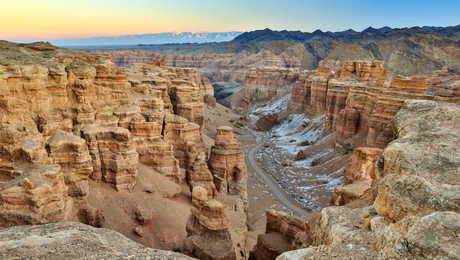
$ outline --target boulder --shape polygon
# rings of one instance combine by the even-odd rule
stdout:
[[[460,171],[460,150],[458,144],[460,140],[460,134],[458,130],[460,114],[460,106],[455,104],[439,103],[432,101],[407,101],[404,106],[395,118],[393,122],[395,133],[398,139],[391,143],[383,152],[383,159],[378,168],[377,178],[381,179],[378,189],[378,193],[374,206],[378,213],[394,221],[402,220],[405,216],[418,215],[425,215],[437,211],[451,211],[460,212],[460,206],[458,198],[460,198]]]

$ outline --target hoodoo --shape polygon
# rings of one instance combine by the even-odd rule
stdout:
[[[204,143],[203,130],[206,126],[204,118],[204,98],[212,94],[208,81],[202,80],[195,69],[170,68],[158,63],[144,64],[126,69],[116,68],[110,56],[77,52],[55,47],[47,43],[21,44],[1,42],[0,91],[0,227],[29,224],[43,224],[68,221],[78,221],[96,226],[114,229],[149,246],[173,247],[200,258],[213,259],[246,259],[247,170],[242,151],[230,128],[220,127],[209,158],[210,145]],[[172,218],[176,213],[169,210],[160,212],[158,201],[165,207],[183,212],[183,222],[165,223],[165,219]],[[118,200],[118,207],[104,201],[110,196]],[[192,200],[187,202],[187,196],[192,190]],[[222,246],[222,250],[215,251],[213,246]],[[195,193],[206,193],[205,199]],[[181,249],[184,242],[187,248]],[[58,226],[64,230],[67,226]]]

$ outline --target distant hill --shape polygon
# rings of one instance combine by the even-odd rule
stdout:
[[[198,33],[185,32],[181,33],[162,33],[152,34],[130,35],[99,37],[85,38],[79,39],[57,40],[51,41],[52,44],[60,46],[108,46],[139,45],[175,44],[194,43],[223,42],[230,41],[242,33],[240,32],[226,32],[204,33]]]
[[[345,31],[335,32],[317,30],[313,32],[289,31],[276,31],[268,29],[252,31],[239,34],[231,41],[215,43],[173,44],[142,46],[136,46],[135,49],[141,49],[145,51],[166,55],[195,56],[204,56],[216,54],[229,54],[230,60],[237,54],[242,54],[240,58],[234,61],[225,63],[227,67],[249,66],[260,61],[260,56],[274,57],[292,64],[298,64],[303,69],[315,69],[321,60],[381,60],[385,62],[385,66],[394,74],[412,75],[436,70],[446,66],[455,73],[460,73],[460,25],[455,26],[443,27],[428,26],[404,28],[393,28],[387,27],[377,28],[369,27],[360,32],[349,29]],[[204,64],[209,67],[213,64]]]
[[[351,29],[346,31],[334,32],[317,30],[311,33],[298,31],[273,31],[269,29],[259,30],[243,33],[233,40],[234,43],[244,44],[258,42],[266,42],[284,40],[303,42],[309,42],[313,40],[320,40],[343,39],[356,40],[374,37],[380,38],[385,37],[396,37],[411,36],[419,34],[424,35],[435,35],[448,38],[452,40],[460,40],[460,25],[447,27],[434,27],[426,26],[422,27],[400,28],[393,29],[387,26],[378,29],[371,27],[369,27],[361,32],[357,32]]]

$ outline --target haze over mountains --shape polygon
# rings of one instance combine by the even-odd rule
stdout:
[[[57,40],[50,41],[54,44],[60,46],[116,46],[127,45],[150,44],[164,44],[168,43],[172,44],[191,43],[221,42],[233,40],[237,36],[241,34],[242,32],[231,31],[233,32],[194,33],[190,32],[174,33],[172,32],[164,33],[131,35],[109,36],[93,37],[89,38]]]
[[[229,42],[244,44],[275,41],[284,41],[309,42],[316,40],[323,40],[344,39],[355,40],[370,37],[374,37],[381,38],[411,36],[416,34],[435,35],[453,40],[459,40],[460,36],[460,25],[455,26],[443,27],[430,26],[403,28],[391,28],[387,26],[379,28],[369,27],[360,32],[350,29],[338,32],[324,31],[318,29],[312,32],[292,31],[277,31],[269,29],[259,30],[248,32],[233,31],[229,32],[215,32],[209,33],[203,32],[199,33],[185,32],[178,33],[170,32],[164,33],[138,34],[114,36],[104,36],[87,38],[63,39],[51,40],[50,43],[60,46],[111,46],[134,45],[153,45],[176,44],[188,44],[192,43],[199,44]]]

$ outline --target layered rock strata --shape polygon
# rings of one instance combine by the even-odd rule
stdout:
[[[82,138],[61,130],[58,130],[47,142],[46,147],[52,162],[52,163],[60,165],[64,175],[65,182],[69,189],[69,196],[74,197],[86,197],[89,191],[88,180],[89,176],[93,173],[94,167],[93,169],[92,159],[90,155],[86,141]]]
[[[160,60],[127,68],[116,68],[110,55],[94,55],[57,48],[47,43],[19,44],[0,41],[0,227],[68,221],[80,221],[99,227],[103,226],[120,230],[129,236],[134,231],[140,241],[152,245],[156,235],[151,232],[152,228],[161,225],[161,219],[156,219],[151,215],[152,209],[133,206],[136,196],[161,200],[156,206],[170,203],[187,213],[187,202],[168,201],[168,197],[184,196],[197,189],[206,191],[206,198],[192,201],[194,206],[188,227],[191,244],[200,250],[190,253],[200,255],[203,251],[209,259],[246,259],[247,172],[242,152],[231,130],[220,130],[209,162],[209,152],[203,141],[202,130],[205,126],[204,114],[205,96],[212,102],[212,88],[209,81],[200,77],[195,69],[165,67],[165,62]],[[162,242],[180,247],[185,236],[184,230],[174,230],[170,236],[165,234]],[[219,239],[218,247],[224,243],[223,251],[216,252],[207,241],[209,235]],[[172,228],[185,227],[185,223],[167,223],[162,232]],[[101,208],[120,215],[121,220],[105,215]],[[215,183],[225,183],[225,189],[217,191]],[[108,208],[118,199],[120,208]],[[124,219],[132,207],[132,219]],[[139,221],[143,226],[129,227]],[[174,191],[161,192],[169,187]]]
[[[283,212],[278,212],[274,210],[268,210],[266,213],[266,218],[267,220],[265,234],[258,235],[257,244],[251,254],[250,259],[259,260],[265,260],[274,259],[282,253],[288,251],[298,248],[296,244],[299,239],[298,235],[305,232],[305,222],[303,219],[293,216],[289,216]]]
[[[187,172],[187,178],[192,188],[192,200],[194,207],[187,226],[188,235],[185,245],[185,252],[190,255],[202,259],[247,259],[248,255],[246,248],[247,240],[247,209],[248,205],[247,196],[247,170],[242,151],[233,134],[232,127],[218,127],[214,146],[212,147],[210,157],[207,163],[205,153],[196,149],[196,146],[190,145],[187,155],[190,165]]]
[[[441,103],[423,100],[408,100],[403,106],[392,121],[395,138],[378,156],[379,149],[361,148],[354,152],[352,162],[344,175],[347,182],[359,183],[363,179],[371,179],[372,183],[368,206],[363,208],[358,206],[353,200],[359,197],[349,197],[348,207],[328,207],[321,210],[316,218],[305,221],[307,232],[298,234],[308,237],[302,240],[304,249],[285,253],[277,258],[281,260],[310,258],[321,259],[341,259],[345,258],[362,259],[460,259],[459,247],[460,241],[456,235],[459,229],[460,209],[458,204],[459,190],[459,134],[457,130],[460,116],[460,106],[456,104]]]
[[[136,147],[133,142],[130,133],[127,129],[118,127],[107,127],[89,126],[82,129],[82,135],[87,142],[89,151],[92,158],[94,172],[93,170],[92,178],[96,180],[104,180],[105,182],[114,184],[117,190],[132,190],[136,182],[138,155],[136,151]]]
[[[188,236],[185,242],[185,253],[196,257],[200,259],[213,260],[230,260],[237,259],[231,236],[229,230],[229,220],[224,211],[224,207],[222,203],[214,199],[210,199],[206,188],[198,186],[193,189],[192,196],[192,202],[194,206],[192,209],[192,215],[189,220],[186,227]]]
[[[1,185],[0,194],[1,207],[0,208],[0,221],[9,225],[43,224],[53,222],[64,221],[69,215],[72,208],[72,201],[68,195],[68,188],[66,185],[64,175],[60,166],[56,165],[38,164],[26,163],[18,165],[5,165],[0,162],[0,173],[3,179],[7,178],[11,179]]]
[[[436,100],[458,103],[458,77],[449,73],[445,70],[412,77],[411,78],[399,76],[392,77],[380,61],[352,61],[343,63],[337,62],[333,63],[329,61],[320,63],[319,69],[315,73],[307,72],[302,72],[292,91],[292,96],[288,106],[292,112],[302,112],[312,115],[325,113],[328,117],[329,128],[337,133],[339,142],[351,142],[355,144],[372,147],[383,148],[393,139],[391,125],[391,121],[407,99]]]
[[[241,102],[266,101],[276,96],[289,93],[291,87],[297,80],[299,78],[300,70],[296,68],[288,68],[288,69],[277,67],[257,67],[249,69],[246,73],[242,88],[237,95],[241,97],[232,102],[232,107],[237,108],[241,106]]]
[[[167,66],[174,67],[199,69],[200,74],[208,78],[213,82],[224,81],[233,81],[242,82],[245,80],[247,71],[255,67],[300,68],[301,64],[297,58],[286,55],[277,55],[268,50],[264,50],[257,53],[249,53],[244,51],[239,53],[222,54],[176,55],[166,55],[149,51],[132,51],[124,50],[116,51],[105,51],[112,55],[117,66],[128,67],[134,64],[139,64],[150,63],[160,61]]]
[[[214,180],[218,192],[220,193],[232,195],[237,195],[243,198],[247,198],[247,169],[242,151],[235,137],[234,138],[232,127],[218,127],[217,129],[215,144],[212,148],[208,166],[214,175]]]
[[[382,153],[382,149],[366,147],[359,147],[354,150],[351,159],[351,161],[348,165],[343,174],[344,178],[344,185],[336,188],[331,199],[331,204],[338,206],[347,204],[358,199],[372,200],[372,185],[376,178],[375,160]]]

